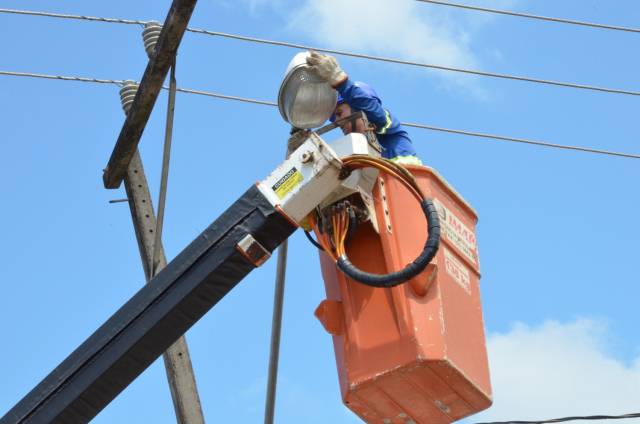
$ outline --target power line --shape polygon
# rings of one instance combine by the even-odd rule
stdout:
[[[117,80],[101,79],[81,77],[60,76],[35,73],[20,72],[10,71],[0,71],[0,75],[26,77],[49,79],[70,81],[109,84],[121,85],[126,81],[122,80]]]
[[[36,16],[69,19],[93,21],[109,23],[130,24],[134,24],[143,25],[149,21],[130,20],[126,19],[112,18],[97,17],[80,15],[55,13],[51,12],[46,12],[23,10],[0,8],[0,13],[14,14]]]
[[[287,47],[305,50],[311,50],[344,56],[412,66],[466,74],[527,82],[595,91],[636,96],[640,96],[640,92],[628,90],[573,83],[507,74],[490,72],[433,64],[365,54],[293,43],[258,38],[226,33],[200,29],[188,28],[187,31],[197,33],[228,38],[257,43]]]
[[[198,90],[182,88],[177,88],[177,91],[185,93],[212,97],[227,100],[231,100],[262,105],[271,106],[277,106],[277,103],[269,101],[266,101],[248,98],[235,96],[226,95],[210,92]],[[163,89],[167,89],[164,86]]]
[[[613,156],[640,159],[640,155],[628,153],[574,146],[551,143],[523,138],[512,137],[492,134],[453,129],[408,122],[402,122],[402,125],[415,128],[461,135],[482,138],[540,146],[545,147],[576,151]],[[4,71],[0,71],[0,75],[40,78],[55,80],[60,80],[93,83],[112,84],[121,86],[126,80],[112,80],[80,77],[58,76],[35,73]],[[199,90],[183,88],[177,88],[176,91],[189,94],[193,94],[223,99],[274,107],[278,105],[275,102],[222,94]],[[166,91],[169,87],[163,87]]]
[[[629,413],[631,414],[619,415],[615,416],[607,415],[578,416],[575,416],[560,418],[538,421],[513,421],[493,422],[475,423],[478,424],[538,424],[555,423],[578,420],[594,420],[617,419],[623,419],[636,418],[640,417],[640,413]]]
[[[332,54],[363,59],[445,71],[502,79],[579,89],[625,95],[640,96],[640,91],[629,90],[574,83],[501,73],[490,72],[456,67],[440,65],[407,60],[371,55],[340,50],[318,47],[295,43],[265,39],[195,28],[187,28],[188,32],[233,39],[249,42],[306,50],[313,50]],[[7,9],[0,8],[0,13],[12,13],[28,15],[96,21],[112,23],[138,24],[143,25],[146,21],[127,20],[119,19],[88,17],[80,15],[75,15]]]
[[[520,138],[468,131],[445,128],[412,123],[404,122],[401,124],[410,127],[455,134],[482,138],[533,145],[545,147],[577,151],[630,158],[640,158],[640,155],[617,152],[583,147],[558,144],[521,138]]]
[[[477,11],[513,16],[552,22],[582,26],[603,29],[629,32],[636,33],[640,33],[640,29],[636,28],[627,27],[604,24],[581,21],[561,18],[543,16],[517,12],[490,8],[467,5],[445,1],[431,0],[415,0],[420,2],[453,7]]]
[[[0,75],[37,78],[45,79],[92,83],[111,84],[121,86],[126,82],[131,80],[120,80],[102,79],[82,77],[72,76],[50,75],[46,74],[23,72],[7,71],[0,71]],[[258,100],[249,98],[226,95],[194,89],[182,88],[176,88],[176,91],[188,94],[193,94],[217,98],[227,100],[232,100],[270,106],[277,106],[277,103],[269,101]],[[166,91],[169,87],[163,87]]]

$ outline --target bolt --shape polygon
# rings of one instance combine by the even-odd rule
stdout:
[[[304,152],[301,157],[302,164],[303,163],[307,163],[313,160],[313,152]]]

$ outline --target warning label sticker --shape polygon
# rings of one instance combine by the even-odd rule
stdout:
[[[272,186],[272,190],[276,193],[279,198],[282,199],[299,184],[303,181],[303,177],[296,167],[293,167],[282,177]]]
[[[475,233],[470,229],[456,216],[440,202],[436,199],[434,202],[439,215],[441,228],[443,234],[457,249],[474,264],[478,263],[478,257]]]
[[[448,250],[444,247],[445,265],[445,269],[448,274],[469,294],[471,294],[470,289],[470,276],[469,271],[462,262],[455,258],[455,256]]]

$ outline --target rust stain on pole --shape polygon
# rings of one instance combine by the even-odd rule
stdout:
[[[104,188],[119,188],[128,166],[135,152],[168,71],[174,59],[181,40],[196,4],[196,0],[174,0],[166,19],[156,47],[156,54],[148,63],[137,93],[117,140],[116,144],[103,175]]]

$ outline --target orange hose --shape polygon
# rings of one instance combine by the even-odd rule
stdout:
[[[400,165],[385,159],[375,158],[365,155],[351,155],[343,159],[343,164],[348,169],[358,169],[368,167],[372,167],[396,177],[420,202],[424,199],[424,195],[412,176],[405,168]]]
[[[425,197],[423,192],[417,184],[413,175],[402,166],[386,159],[376,158],[366,155],[355,154],[342,159],[344,168],[348,170],[352,170],[366,168],[375,168],[396,178],[421,202]],[[316,217],[314,213],[310,214],[310,222],[317,235],[318,241],[325,251],[333,260],[337,262],[337,258],[346,254],[345,242],[349,229],[349,221],[348,210],[341,208],[333,211],[330,218],[332,227],[331,235],[327,230],[324,235],[319,232]]]
[[[323,248],[325,252],[333,259],[331,260],[337,261],[337,256],[334,255],[330,247],[327,242],[327,235],[323,234],[319,231],[316,218],[315,213],[311,213],[309,216],[310,225],[315,232],[317,236],[318,242]]]

